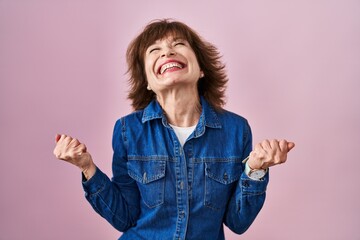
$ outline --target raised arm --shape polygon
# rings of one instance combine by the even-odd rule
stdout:
[[[66,135],[56,135],[55,139],[56,143],[54,153],[57,158],[70,163],[80,168],[83,174],[83,186],[86,198],[96,212],[108,221],[114,227],[120,231],[125,231],[136,224],[139,213],[139,200],[140,196],[135,181],[128,176],[126,164],[127,163],[126,152],[121,136],[121,125],[119,120],[115,126],[114,135],[114,139],[113,172],[114,176],[111,181],[94,163],[85,145],[81,143],[76,139]]]
[[[234,232],[240,234],[245,232],[253,222],[260,211],[264,203],[266,194],[266,190],[269,178],[268,168],[285,162],[287,159],[287,153],[294,148],[295,144],[284,140],[279,141],[277,140],[265,140],[257,144],[252,152],[251,149],[251,145],[252,138],[250,133],[245,145],[244,152],[244,156],[250,156],[245,164],[253,170],[266,170],[267,172],[265,176],[257,180],[250,178],[244,171],[235,189],[234,193],[229,202],[225,216],[224,223]]]

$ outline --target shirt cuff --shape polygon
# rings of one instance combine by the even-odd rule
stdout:
[[[90,195],[99,193],[106,185],[109,180],[107,176],[98,168],[97,167],[95,173],[88,181],[85,177],[83,173],[82,176],[82,185],[86,195]]]
[[[262,178],[259,180],[255,180],[251,178],[250,178],[244,171],[242,175],[239,183],[241,188],[242,188],[243,193],[250,195],[257,195],[266,192],[267,187],[269,180],[269,171],[267,171],[266,175]]]

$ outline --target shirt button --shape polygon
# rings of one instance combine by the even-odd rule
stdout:
[[[180,211],[179,216],[179,218],[184,218],[185,213],[182,209],[182,211]]]
[[[226,172],[225,172],[223,176],[223,178],[226,182],[228,180],[228,176]]]
[[[184,182],[182,180],[180,183],[180,189],[183,190],[184,186]]]
[[[244,187],[249,187],[249,182],[247,181],[243,181],[242,184]]]

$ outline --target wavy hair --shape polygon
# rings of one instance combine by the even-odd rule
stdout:
[[[126,54],[126,58],[128,66],[127,72],[130,76],[129,81],[130,89],[127,97],[132,101],[132,107],[136,110],[144,109],[152,100],[156,98],[156,94],[152,91],[147,90],[147,82],[144,63],[145,53],[148,47],[158,40],[166,37],[169,35],[187,40],[196,55],[200,68],[204,72],[204,77],[198,80],[198,93],[206,99],[215,110],[220,111],[225,104],[225,94],[226,84],[228,80],[225,70],[225,66],[221,61],[221,55],[214,45],[204,40],[192,29],[182,22],[174,21],[167,19],[151,21],[144,29],[129,45]]]

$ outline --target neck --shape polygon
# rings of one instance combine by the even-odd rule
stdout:
[[[171,91],[165,94],[158,94],[157,99],[164,111],[166,115],[168,122],[173,125],[181,127],[188,127],[196,125],[200,117],[201,113],[201,108],[200,99],[196,88],[196,91]]]

